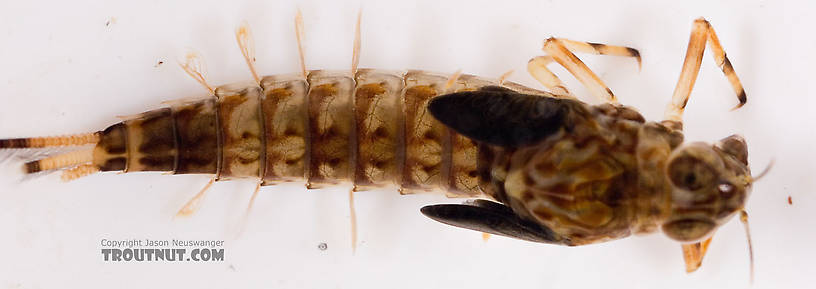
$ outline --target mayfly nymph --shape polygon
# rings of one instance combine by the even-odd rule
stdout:
[[[205,80],[203,67],[197,54],[188,54],[181,67],[211,92],[208,97],[167,102],[169,106],[130,117],[101,131],[71,136],[0,139],[0,149],[71,149],[38,156],[24,164],[26,174],[61,170],[63,180],[71,180],[99,172],[168,172],[174,174],[201,174],[213,176],[209,183],[179,211],[180,216],[193,213],[213,181],[247,179],[257,181],[255,195],[261,186],[304,180],[308,189],[351,182],[349,194],[352,224],[354,220],[353,192],[392,185],[404,194],[431,191],[443,192],[451,197],[476,198],[463,204],[442,204],[423,207],[421,213],[446,224],[530,241],[572,246],[601,242],[659,231],[681,243],[688,272],[698,269],[715,229],[739,214],[747,230],[746,202],[756,177],[751,177],[746,141],[734,134],[714,144],[700,143],[683,144],[682,115],[698,73],[706,45],[733,88],[742,107],[748,98],[710,23],[702,18],[694,21],[685,61],[663,121],[649,123],[635,109],[619,104],[611,90],[573,52],[633,57],[640,63],[640,53],[633,48],[555,38],[544,40],[544,55],[530,59],[527,69],[548,91],[535,90],[500,78],[490,79],[457,73],[451,75],[418,71],[390,71],[358,68],[360,41],[359,16],[350,71],[306,70],[301,44],[302,18],[298,12],[295,22],[301,65],[299,74],[262,76],[256,72],[253,38],[246,24],[238,28],[235,35],[254,81],[213,87]],[[547,66],[554,63],[562,66],[605,103],[591,106],[577,99]]]

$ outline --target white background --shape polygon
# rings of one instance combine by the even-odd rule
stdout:
[[[543,38],[555,36],[636,47],[643,55],[643,70],[639,73],[633,60],[613,57],[582,56],[624,103],[638,107],[647,119],[659,120],[674,88],[685,51],[692,20],[703,15],[712,22],[748,94],[746,107],[729,113],[737,98],[709,55],[705,59],[685,117],[686,140],[711,142],[737,132],[748,140],[751,166],[756,174],[773,158],[777,164],[767,177],[755,185],[748,203],[756,255],[756,288],[792,288],[812,286],[816,281],[814,166],[814,92],[811,87],[816,47],[813,8],[807,1],[663,1],[626,1],[615,5],[608,1],[379,1],[341,3],[334,1],[111,1],[2,1],[0,12],[0,138],[76,133],[99,130],[118,120],[113,116],[134,114],[159,107],[160,101],[204,95],[205,91],[178,68],[175,61],[188,47],[197,49],[207,60],[210,82],[217,85],[251,78],[234,41],[234,27],[246,19],[255,32],[259,72],[266,75],[297,72],[298,66],[292,21],[297,7],[302,9],[306,26],[307,67],[311,69],[349,69],[354,20],[360,6],[363,10],[361,66],[395,70],[414,68],[449,73],[458,70],[492,78],[514,68],[511,80],[540,88],[525,72],[527,60],[539,54]],[[0,288],[180,288],[184,287],[259,288],[564,288],[748,288],[747,242],[736,219],[719,229],[700,271],[685,275],[679,245],[659,234],[576,248],[543,245],[496,237],[484,243],[479,233],[445,226],[423,217],[418,209],[425,204],[459,201],[437,196],[401,196],[393,190],[360,192],[356,198],[361,243],[353,256],[350,247],[346,189],[308,191],[299,185],[263,188],[241,234],[241,218],[254,185],[250,182],[215,183],[200,212],[192,218],[172,220],[175,211],[206,183],[207,176],[166,176],[159,174],[99,174],[65,184],[55,174],[21,183],[18,164],[5,163],[0,172]],[[104,263],[100,252],[100,239],[226,239],[226,261],[211,263]],[[586,101],[597,101],[561,68],[555,71]],[[317,250],[320,242],[328,243],[328,251]]]

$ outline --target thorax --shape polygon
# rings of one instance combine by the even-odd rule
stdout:
[[[622,106],[604,104],[595,106],[586,106],[578,112],[585,115],[573,127],[564,129],[533,146],[510,149],[482,146],[480,156],[480,168],[484,188],[487,194],[511,206],[518,214],[547,226],[557,232],[570,238],[575,245],[599,242],[624,237],[634,233],[646,233],[654,231],[665,211],[668,192],[663,167],[672,147],[669,136],[672,131],[657,123],[645,122],[642,116],[633,109]]]

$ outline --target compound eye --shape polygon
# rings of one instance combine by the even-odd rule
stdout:
[[[695,158],[686,156],[677,158],[670,163],[668,171],[671,181],[676,187],[690,191],[695,191],[713,184],[716,180],[716,176],[715,172],[710,166]]]

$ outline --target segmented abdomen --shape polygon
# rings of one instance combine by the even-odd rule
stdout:
[[[400,73],[360,69],[353,78],[349,73],[313,71],[305,78],[294,76],[267,76],[260,83],[224,85],[216,89],[215,98],[174,104],[169,108],[154,110],[110,127],[101,133],[101,138],[94,151],[94,163],[101,171],[168,171],[177,174],[214,174],[219,179],[259,178],[267,185],[278,182],[304,180],[313,188],[349,181],[361,189],[390,185],[399,186],[404,193],[442,190],[453,196],[471,196],[479,194],[477,170],[477,146],[470,140],[450,130],[434,119],[427,110],[428,101],[441,93],[473,89],[497,83],[468,75],[461,76],[449,87],[445,87],[449,77],[418,71]],[[527,92],[542,93],[508,82],[507,87]]]

